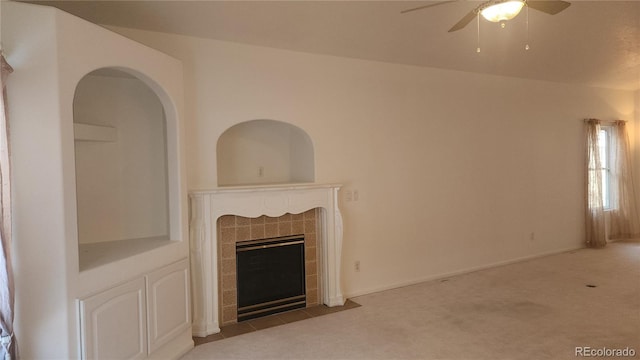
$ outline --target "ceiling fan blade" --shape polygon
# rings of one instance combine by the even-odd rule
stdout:
[[[402,14],[418,10],[424,9],[441,5],[449,3],[459,1],[457,0],[445,0],[447,1],[442,1],[435,3],[425,5],[414,8],[406,9],[401,11],[400,13]]]
[[[475,9],[471,11],[466,15],[457,23],[450,29],[449,28],[448,32],[453,32],[461,29],[467,26],[477,15],[477,9]]]
[[[557,0],[553,1],[549,0],[544,1],[528,0],[526,3],[528,7],[549,14],[554,15],[564,10],[569,7],[571,3],[565,1]]]

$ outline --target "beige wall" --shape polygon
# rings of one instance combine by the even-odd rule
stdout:
[[[347,190],[359,190],[359,201],[340,200],[345,226],[343,261],[345,294],[352,296],[486,266],[583,246],[583,118],[596,117],[604,119],[629,118],[634,112],[634,93],[559,84],[317,55],[189,37],[124,29],[113,29],[184,61],[188,148],[188,181],[190,189],[216,188],[216,140],[221,133],[236,123],[258,118],[285,121],[305,129],[313,141],[316,155],[316,182],[342,182]],[[354,272],[354,261],[361,261],[361,272]]]

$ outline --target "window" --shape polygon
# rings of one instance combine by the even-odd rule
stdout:
[[[604,125],[598,119],[587,119],[585,130],[587,170],[586,175],[586,188],[585,197],[586,203],[585,224],[587,245],[591,247],[602,247],[606,245],[608,239],[630,239],[640,237],[640,217],[637,210],[634,192],[635,188],[632,177],[633,171],[631,167],[631,154],[625,121],[611,121]],[[604,217],[606,210],[609,216]]]
[[[600,162],[600,166],[596,168],[595,157],[590,157],[589,162],[590,183],[597,184],[596,175],[600,171],[602,199],[598,197],[589,197],[590,208],[594,208],[602,206],[604,210],[610,210],[613,206],[611,187],[611,176],[612,178],[611,169],[611,149],[612,129],[611,127],[601,126],[598,131],[597,136],[597,151]]]
[[[603,206],[606,211],[613,206],[611,199],[611,127],[606,126],[602,126],[598,134],[598,143],[600,162],[601,167],[600,167],[602,182],[602,188]]]

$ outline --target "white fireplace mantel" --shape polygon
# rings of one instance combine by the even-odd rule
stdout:
[[[193,325],[193,334],[200,337],[219,332],[219,295],[217,230],[216,225],[218,217],[225,215],[233,215],[247,217],[258,217],[263,215],[277,217],[288,213],[297,214],[315,208],[323,209],[319,213],[321,258],[320,265],[322,302],[328,306],[342,306],[344,302],[341,286],[340,275],[343,229],[342,218],[338,205],[338,192],[341,186],[337,184],[307,184],[293,185],[289,184],[248,187],[229,187],[190,192],[190,230]]]

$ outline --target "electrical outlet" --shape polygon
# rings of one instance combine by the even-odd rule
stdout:
[[[345,193],[345,199],[348,203],[349,202],[353,200],[353,191],[349,190],[346,190]]]
[[[356,272],[360,272],[360,261],[358,260],[356,260],[354,264],[354,269]]]

